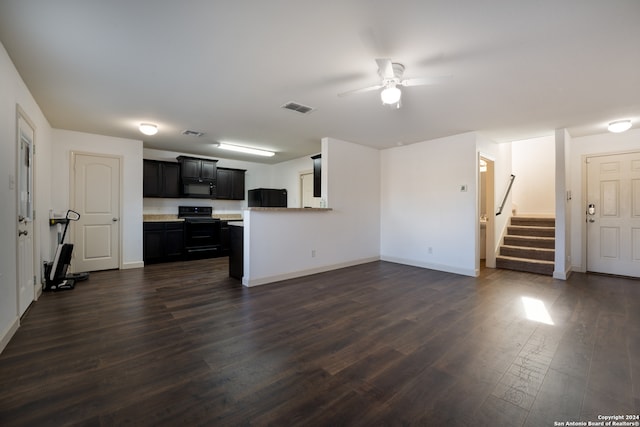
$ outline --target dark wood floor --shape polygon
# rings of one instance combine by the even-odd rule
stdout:
[[[233,426],[237,425],[312,426],[318,425],[553,426],[554,422],[598,420],[598,415],[640,413],[640,281],[574,273],[567,282],[528,273],[486,269],[479,279],[384,262],[378,262],[250,289],[227,277],[226,258],[150,266],[143,269],[94,273],[73,291],[46,294],[31,307],[17,333],[0,356],[0,426],[59,426],[66,425]],[[527,319],[522,302],[523,295],[543,302],[554,324],[548,325]]]

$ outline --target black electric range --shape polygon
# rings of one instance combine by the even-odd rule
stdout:
[[[188,257],[201,257],[214,256],[218,255],[222,248],[221,235],[221,220],[212,218],[212,207],[208,206],[178,206],[178,217],[184,219],[185,223],[184,233],[185,250]]]

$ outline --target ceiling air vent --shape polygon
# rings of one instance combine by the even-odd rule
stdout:
[[[204,132],[197,131],[191,130],[185,130],[181,132],[183,135],[190,136],[200,137],[204,135]]]
[[[315,109],[314,108],[297,103],[293,102],[288,102],[282,106],[282,108],[298,112],[303,114],[307,114],[313,111]]]

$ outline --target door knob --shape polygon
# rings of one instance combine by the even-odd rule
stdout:
[[[590,218],[588,219],[589,223],[593,223],[596,221],[592,218]]]
[[[19,230],[18,235],[19,236],[25,235],[24,236],[28,235],[28,230]]]
[[[112,218],[113,223],[114,222],[117,222],[118,220],[118,218],[114,218],[116,217]]]
[[[18,220],[20,223],[25,221],[25,217],[23,215],[19,215],[18,218]]]

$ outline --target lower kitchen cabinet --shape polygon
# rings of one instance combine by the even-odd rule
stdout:
[[[229,276],[233,277],[241,281],[243,277],[243,226],[235,224],[229,226],[230,247],[229,254]]]
[[[184,227],[183,222],[170,221],[168,222],[143,222],[143,256],[145,264],[174,261],[182,260],[184,255]]]
[[[221,245],[222,255],[225,256],[229,254],[230,244],[229,228],[228,221],[221,221]]]

